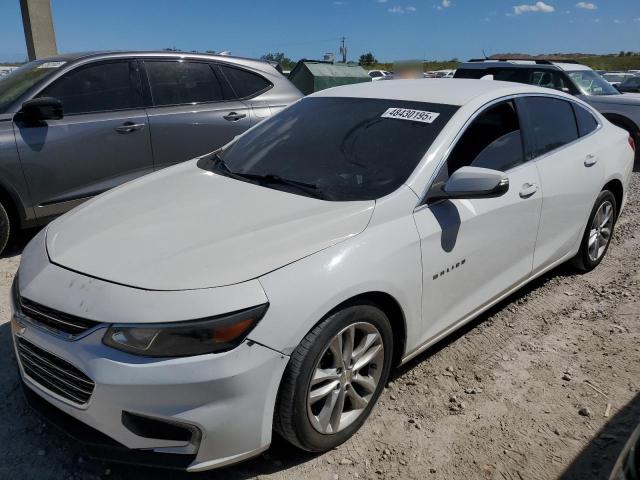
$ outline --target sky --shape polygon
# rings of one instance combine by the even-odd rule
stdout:
[[[338,53],[340,37],[346,37],[349,60],[357,60],[360,55],[370,51],[380,61],[419,59],[465,59],[498,53],[512,52],[536,54],[561,52],[610,53],[622,50],[640,51],[640,0],[595,0],[591,3],[572,0],[284,0],[52,0],[52,9],[59,52],[98,50],[154,50],[172,47],[187,51],[227,50],[236,55],[255,57],[272,52],[283,52],[294,60],[302,58],[318,59],[326,52]],[[18,0],[0,0],[0,61],[23,61],[27,56]]]

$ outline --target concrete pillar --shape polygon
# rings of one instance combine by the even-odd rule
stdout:
[[[27,47],[29,60],[33,60],[47,57],[57,55],[57,49],[52,17],[50,0],[20,0],[20,4]]]

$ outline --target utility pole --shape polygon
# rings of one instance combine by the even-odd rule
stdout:
[[[50,0],[20,0],[20,4],[29,60],[53,56],[57,54],[57,49],[51,10]]]
[[[346,41],[346,37],[342,36],[341,41],[340,53],[342,56],[342,63],[347,63],[347,52]]]

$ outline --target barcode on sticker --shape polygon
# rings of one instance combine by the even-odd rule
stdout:
[[[61,61],[57,61],[55,62],[45,62],[41,64],[36,68],[40,69],[57,68],[58,68],[65,64],[67,62]]]
[[[436,120],[440,113],[425,111],[393,107],[386,110],[381,116],[383,118],[388,118],[406,120],[427,123],[431,123]]]

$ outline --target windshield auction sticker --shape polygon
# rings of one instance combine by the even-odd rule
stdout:
[[[440,114],[433,112],[393,107],[386,110],[381,116],[383,118],[388,118],[412,121],[424,123],[433,123]]]

